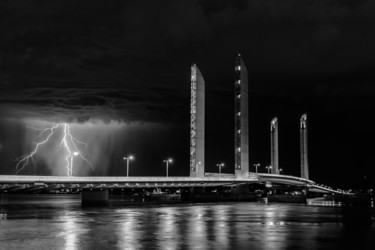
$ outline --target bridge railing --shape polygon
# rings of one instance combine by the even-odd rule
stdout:
[[[15,175],[0,175],[0,183],[20,183],[43,182],[50,183],[54,182],[59,183],[80,183],[91,182],[95,183],[102,182],[102,183],[109,182],[229,182],[233,181],[237,182],[242,181],[246,182],[251,181],[257,181],[256,176],[252,176],[247,178],[239,178],[231,176],[211,176],[200,178],[202,177],[154,177],[156,176],[148,177],[101,177],[97,176],[93,177],[65,176],[37,176]]]
[[[305,182],[311,184],[315,184],[315,182],[314,181],[303,178],[287,175],[273,174],[262,173],[258,173],[258,176],[262,177],[262,176],[266,177],[270,177],[281,178],[297,180],[303,182]]]
[[[324,190],[335,193],[342,194],[351,194],[350,192],[346,192],[343,190],[337,190],[327,186],[319,184],[315,184],[311,186],[314,188]]]
[[[336,190],[330,187],[316,183],[314,181],[298,177],[286,175],[273,174],[261,173],[262,174],[257,174],[261,177],[266,177],[283,178],[292,180],[296,180],[307,183],[311,187],[329,192],[338,193],[346,193],[341,190]]]

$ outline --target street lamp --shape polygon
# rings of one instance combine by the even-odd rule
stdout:
[[[198,177],[199,171],[199,165],[201,165],[201,162],[197,162],[199,163],[196,163],[196,171]]]
[[[70,176],[73,176],[73,157],[79,155],[79,153],[75,151],[71,156],[70,171]]]
[[[128,155],[127,157],[123,157],[124,161],[125,159],[127,163],[127,178],[129,175],[129,161],[135,159],[133,155]]]
[[[258,168],[260,165],[260,163],[253,164],[254,168],[255,166],[256,172],[257,174],[258,172]]]
[[[174,161],[170,158],[162,161],[166,163],[166,175],[168,178],[168,169],[169,163],[172,163]]]
[[[280,175],[283,170],[281,167],[279,170],[279,173]]]
[[[219,163],[215,165],[219,167],[219,178],[221,174],[221,168],[225,166],[225,164],[223,163]]]
[[[272,168],[272,166],[266,166],[266,167],[268,171],[268,173],[269,175]]]

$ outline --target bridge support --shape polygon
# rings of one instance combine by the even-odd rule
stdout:
[[[194,63],[191,67],[191,108],[190,133],[190,177],[204,177],[205,169],[205,84],[204,79],[200,71]]]
[[[231,199],[234,200],[254,200],[255,198],[255,196],[249,192],[249,184],[242,184],[234,186],[231,189]]]
[[[271,130],[271,162],[272,170],[271,168],[272,174],[280,174],[279,167],[279,158],[278,139],[278,121],[276,117],[271,121],[270,132]]]
[[[301,168],[301,178],[309,179],[308,157],[308,142],[307,123],[307,115],[303,114],[300,119],[300,148]]]
[[[98,205],[105,204],[108,202],[109,196],[109,191],[108,189],[104,189],[102,190],[82,190],[81,196],[82,204],[85,205]]]
[[[235,150],[235,173],[236,177],[247,177],[249,174],[249,159],[248,124],[248,73],[244,62],[241,57],[239,52],[236,57],[235,72],[235,82],[234,86],[235,98]]]

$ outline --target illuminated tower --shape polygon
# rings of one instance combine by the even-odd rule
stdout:
[[[238,177],[243,177],[248,176],[249,170],[249,160],[248,133],[248,75],[246,67],[244,62],[241,57],[239,52],[236,57],[235,68],[235,134],[235,175]]]
[[[272,174],[279,174],[279,160],[278,153],[279,155],[278,144],[278,121],[276,117],[272,119],[270,127],[271,139],[271,158]]]
[[[309,179],[308,160],[308,140],[307,121],[307,115],[303,114],[300,119],[300,148],[301,168],[301,177],[307,179]]]
[[[194,63],[191,67],[191,112],[190,135],[190,177],[204,177],[205,169],[205,161],[204,157],[205,153],[205,84],[204,79],[202,75],[197,66]]]

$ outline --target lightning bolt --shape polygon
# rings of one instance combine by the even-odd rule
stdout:
[[[51,129],[52,128],[47,128],[43,129],[35,128],[30,126],[26,126],[26,128],[32,129],[36,131],[41,131],[40,134],[35,138],[40,138],[44,133]],[[58,127],[58,124],[57,125]]]
[[[29,160],[35,161],[34,160],[34,156],[37,152],[40,146],[48,142],[48,141],[53,134],[54,132],[52,131],[58,127],[58,124],[56,124],[50,128],[47,128],[47,130],[43,130],[42,133],[43,133],[49,130],[50,131],[48,135],[45,140],[41,141],[42,142],[37,143],[33,151],[29,154],[21,157],[17,159],[18,161],[17,165],[16,166],[16,174],[17,174],[22,170],[29,164]]]
[[[64,123],[64,135],[61,141],[60,142],[60,148],[63,146],[66,150],[68,153],[66,157],[65,158],[66,161],[67,175],[70,176],[73,174],[73,160],[74,156],[80,156],[84,161],[88,163],[92,170],[94,171],[94,169],[91,163],[81,152],[81,151],[77,145],[83,145],[87,151],[87,144],[83,142],[79,141],[79,140],[72,136],[69,125],[66,123]],[[72,146],[73,150],[71,148]]]
[[[16,166],[16,174],[23,170],[29,163],[31,160],[35,165],[34,157],[37,153],[40,147],[44,144],[48,142],[50,138],[54,135],[54,131],[61,126],[63,129],[63,134],[62,138],[59,143],[59,149],[58,151],[64,148],[66,152],[65,160],[66,162],[67,175],[72,177],[73,173],[73,157],[78,156],[83,160],[89,165],[92,171],[94,171],[93,165],[91,163],[84,155],[79,148],[84,147],[87,153],[88,149],[88,145],[85,143],[77,139],[71,134],[70,127],[66,122],[61,124],[56,124],[50,127],[43,129],[36,128],[28,126],[26,127],[40,132],[36,138],[40,138],[47,135],[45,139],[37,143],[32,152],[26,155],[20,157],[16,159],[18,162]]]

